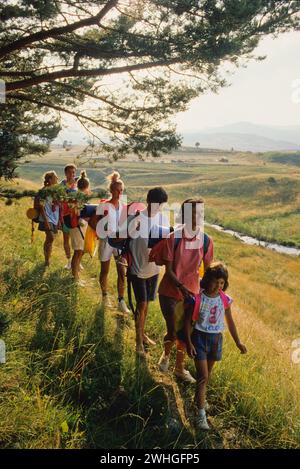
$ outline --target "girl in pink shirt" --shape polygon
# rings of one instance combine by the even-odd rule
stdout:
[[[195,381],[188,370],[184,370],[184,364],[185,346],[180,341],[176,341],[175,320],[175,309],[178,302],[192,295],[196,295],[199,291],[199,268],[203,259],[205,268],[209,265],[213,258],[213,241],[202,232],[199,221],[199,217],[203,216],[203,211],[204,203],[203,199],[188,199],[182,204],[180,215],[184,223],[172,233],[166,241],[163,254],[163,257],[166,269],[158,291],[161,310],[166,322],[167,329],[167,333],[164,338],[164,351],[159,361],[159,367],[161,371],[166,372],[169,366],[169,357],[173,346],[176,342],[177,349],[175,371],[175,375],[179,378],[187,382],[194,383]],[[208,240],[207,252],[204,254],[204,235]]]

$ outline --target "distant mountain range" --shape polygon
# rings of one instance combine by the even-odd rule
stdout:
[[[214,128],[208,128],[198,131],[200,132],[183,133],[183,144],[194,146],[196,142],[200,142],[200,148],[215,148],[227,150],[235,149],[233,150],[258,152],[273,151],[289,151],[300,150],[300,126],[283,127],[258,125],[247,122],[241,122]]]

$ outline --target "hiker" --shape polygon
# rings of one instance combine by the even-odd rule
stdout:
[[[64,169],[65,178],[59,183],[65,187],[67,193],[73,192],[77,192],[77,182],[78,178],[76,175],[77,168],[75,164],[67,164]],[[62,226],[63,236],[63,243],[65,254],[67,259],[67,263],[64,268],[71,270],[72,266],[71,265],[71,256],[70,237],[69,230],[63,222]],[[67,203],[61,203],[61,216],[62,218],[69,213],[68,211],[69,209]]]
[[[71,262],[72,273],[74,278],[76,282],[79,286],[85,286],[85,282],[79,278],[80,264],[82,257],[84,253],[84,241],[88,223],[84,218],[80,217],[80,211],[78,214],[78,209],[74,208],[70,210],[71,216],[71,225],[77,225],[74,227],[70,228],[70,236],[72,248],[74,251],[73,256]],[[79,191],[87,195],[91,194],[90,193],[90,182],[88,178],[85,169],[81,173],[80,177],[77,181],[77,187]]]
[[[180,222],[185,222],[177,227],[166,241],[162,254],[162,256],[166,269],[158,290],[159,296],[160,307],[166,323],[167,332],[164,338],[164,351],[160,358],[158,365],[160,370],[164,372],[168,371],[170,354],[173,346],[176,342],[176,362],[174,372],[175,376],[186,382],[192,383],[196,382],[188,370],[184,369],[185,347],[180,341],[176,341],[175,320],[175,315],[176,305],[185,298],[193,294],[197,294],[199,290],[199,269],[203,259],[205,268],[209,265],[213,258],[213,240],[205,235],[207,242],[206,251],[204,254],[204,236],[201,221],[203,217],[204,202],[203,199],[188,199],[182,203],[179,215]]]
[[[198,428],[202,430],[209,430],[209,426],[206,418],[206,411],[209,407],[206,398],[206,386],[211,374],[214,365],[216,361],[220,361],[222,356],[222,344],[223,340],[222,333],[224,329],[224,318],[225,318],[231,335],[234,340],[237,347],[244,355],[247,351],[246,346],[241,343],[238,334],[232,315],[231,310],[232,299],[224,293],[228,287],[228,271],[225,265],[220,262],[215,262],[208,267],[201,282],[200,294],[198,296],[198,301],[194,298],[186,301],[183,337],[186,343],[188,355],[194,359],[197,376],[197,382],[195,396],[195,403],[197,408],[196,423]],[[192,320],[195,326],[192,329]]]
[[[136,336],[136,351],[138,355],[145,357],[145,349],[144,345],[155,345],[155,342],[148,337],[145,333],[145,323],[148,311],[148,306],[150,301],[154,301],[156,294],[159,273],[161,268],[153,262],[149,262],[149,238],[158,239],[170,233],[169,221],[161,212],[163,205],[168,200],[168,196],[165,190],[160,187],[156,187],[148,191],[147,198],[147,205],[146,209],[140,212],[139,216],[134,218],[129,224],[130,250],[132,257],[132,262],[128,272],[133,289],[136,302],[135,318]]]
[[[39,221],[38,230],[44,232],[46,236],[44,246],[45,267],[49,267],[50,263],[50,259],[52,251],[53,242],[58,231],[59,219],[59,203],[54,202],[51,196],[48,196],[45,201],[41,201],[37,196],[36,202],[39,213]],[[55,171],[50,171],[45,173],[43,177],[44,181],[44,189],[55,185],[58,183],[58,177]]]
[[[125,210],[127,214],[127,209],[126,205],[122,203],[121,199],[125,186],[117,171],[113,171],[107,178],[108,182],[108,189],[111,195],[109,199],[105,200],[105,209],[107,208],[109,220],[109,224],[113,231],[116,231],[120,220],[124,216]],[[107,287],[111,256],[115,257],[115,262],[119,257],[119,253],[118,249],[111,246],[108,241],[109,231],[106,231],[101,237],[99,243],[99,258],[101,265],[99,280],[102,296],[103,306],[111,306],[108,295],[108,289]],[[118,306],[118,310],[126,314],[131,313],[128,308],[124,299],[125,285],[125,280],[126,268],[122,263],[116,262],[117,274]],[[97,213],[103,215],[101,203],[97,210]]]

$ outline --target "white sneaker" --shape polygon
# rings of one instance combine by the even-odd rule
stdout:
[[[111,300],[109,296],[108,295],[107,293],[106,295],[102,295],[102,296],[101,300],[103,307],[108,308],[113,308],[113,305]]]
[[[163,352],[159,360],[158,364],[159,370],[163,372],[167,372],[169,367],[169,357],[165,355],[165,352]]]
[[[206,414],[202,415],[199,415],[196,419],[196,425],[199,430],[209,430],[210,428],[207,421]]]
[[[125,300],[123,299],[121,299],[118,303],[118,310],[124,313],[125,314],[130,314],[130,311],[126,304]]]
[[[68,259],[68,261],[66,265],[63,267],[66,269],[71,270],[72,266],[71,265],[71,259]]]
[[[184,369],[183,372],[175,369],[174,373],[176,377],[180,379],[185,382],[193,384],[197,382],[196,381],[190,373],[189,371]]]

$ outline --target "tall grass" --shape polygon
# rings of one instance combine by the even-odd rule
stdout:
[[[158,342],[149,352],[146,361],[137,358],[134,351],[134,326],[132,318],[125,320],[114,309],[104,311],[99,299],[97,259],[84,258],[85,271],[82,275],[89,283],[85,289],[77,289],[63,267],[65,263],[61,237],[55,241],[52,266],[45,272],[42,265],[43,234],[37,232],[34,244],[30,246],[30,224],[24,217],[26,207],[31,204],[28,200],[10,206],[0,205],[0,216],[6,227],[1,233],[0,308],[11,319],[11,325],[4,338],[7,344],[7,365],[0,365],[0,394],[1,448],[10,448],[287,448],[300,447],[300,387],[299,368],[291,363],[291,343],[300,333],[297,317],[300,288],[295,280],[300,261],[255,247],[245,246],[238,241],[218,232],[210,231],[214,235],[216,256],[228,264],[230,272],[230,292],[235,300],[233,310],[241,337],[248,346],[249,355],[241,356],[226,332],[225,338],[224,357],[221,363],[216,365],[208,393],[211,409],[209,414],[212,430],[207,435],[195,431],[193,424],[193,387],[177,383],[171,371],[165,375],[157,371],[157,362],[161,353],[165,327],[157,301],[150,306],[146,327],[148,334]],[[116,273],[113,265],[110,276],[111,297],[115,301]],[[193,363],[189,360],[187,367],[194,373]]]

